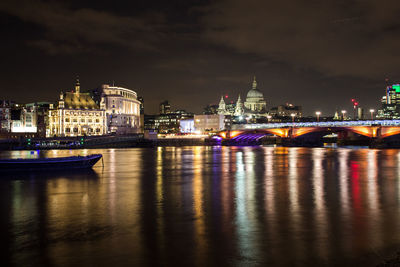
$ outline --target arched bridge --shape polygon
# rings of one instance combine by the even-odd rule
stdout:
[[[220,132],[219,136],[226,140],[230,140],[233,142],[240,142],[244,143],[249,142],[255,142],[268,135],[272,135],[284,139],[298,139],[321,140],[323,136],[334,133],[338,134],[338,138],[345,138],[348,136],[357,136],[372,139],[382,139],[400,134],[400,120],[370,120],[368,121],[343,121],[321,122],[278,123],[252,124],[244,124],[234,125],[233,130]]]

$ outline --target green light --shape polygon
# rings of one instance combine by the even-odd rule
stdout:
[[[400,84],[396,84],[391,87],[394,89],[395,89],[396,93],[400,93]]]

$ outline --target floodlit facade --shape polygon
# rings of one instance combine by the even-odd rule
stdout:
[[[194,119],[183,119],[185,120],[180,120],[180,132],[183,133],[193,133],[195,132],[194,123]]]
[[[22,107],[17,107],[11,110],[11,133],[36,133],[37,131],[37,118],[36,109],[33,107],[24,107],[20,106]]]
[[[65,93],[61,92],[59,101],[57,106],[50,106],[49,113],[49,122],[48,136],[85,136],[102,135],[107,132],[106,123],[105,110],[100,108],[91,97],[89,93],[84,93],[80,92],[80,84],[78,79],[75,87],[75,91]]]
[[[140,107],[140,102],[137,98],[137,93],[134,91],[123,87],[111,86],[106,84],[101,86],[101,90],[102,88],[100,107],[105,110],[107,121],[107,129],[108,133],[124,134],[141,133]]]
[[[220,131],[225,129],[225,117],[226,116],[218,114],[220,115],[194,115],[194,126],[196,133],[203,133]]]
[[[13,102],[5,100],[0,100],[0,132],[4,132],[6,133],[11,131],[11,109],[14,104]]]

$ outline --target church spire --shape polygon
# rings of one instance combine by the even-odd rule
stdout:
[[[256,76],[254,76],[252,85],[252,89],[257,89],[257,87]]]
[[[242,116],[244,112],[243,105],[242,101],[241,100],[240,94],[239,93],[238,99],[236,103],[234,114],[236,116]]]
[[[226,105],[223,97],[222,95],[219,103],[218,109],[217,113],[218,111],[218,115],[219,114],[225,115],[226,111]]]
[[[225,103],[223,96],[221,94],[220,104],[222,103],[226,104]]]

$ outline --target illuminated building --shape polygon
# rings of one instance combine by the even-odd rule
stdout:
[[[357,119],[359,120],[363,120],[364,118],[364,109],[361,107],[357,107]]]
[[[27,133],[36,134],[37,130],[37,119],[36,112],[35,108],[31,107],[27,107],[20,105],[16,105],[15,107],[11,109],[11,133]]]
[[[14,138],[21,137],[46,137],[46,127],[47,125],[48,109],[51,103],[47,102],[41,102],[26,104],[15,104],[14,102],[6,101],[2,101],[0,104],[0,132],[2,137]]]
[[[137,99],[137,95],[135,91],[126,88],[107,85],[109,84],[105,84],[101,86],[101,97],[100,108],[105,110],[107,121],[107,133],[125,134],[140,133],[141,131],[140,112],[140,108],[141,102]]]
[[[238,98],[236,103],[232,102],[230,103],[226,103],[222,95],[217,110],[217,114],[221,115],[232,116],[237,116],[235,117],[244,116],[250,118],[258,118],[267,116],[266,103],[263,93],[258,90],[257,84],[255,76],[252,84],[252,88],[248,91],[245,102],[243,103],[239,94]]]
[[[10,101],[2,100],[0,100],[0,132],[5,133],[7,133],[11,131],[11,109],[14,105],[14,102]]]
[[[339,114],[338,110],[336,110],[334,115],[333,120],[341,120],[341,116]]]
[[[143,133],[144,131],[144,98],[140,96],[139,95],[138,100],[140,103],[140,132]]]
[[[193,119],[194,114],[183,110],[176,110],[175,112],[171,112],[167,114],[151,115],[144,115],[144,129],[145,131],[162,133],[166,134],[171,133],[180,133],[180,121],[182,120]]]
[[[201,133],[213,132],[220,131],[225,129],[225,116],[220,114],[216,115],[194,115],[194,127],[196,132]]]
[[[160,103],[159,112],[161,114],[167,114],[171,113],[171,106],[168,101],[163,101],[165,102]]]
[[[379,111],[378,109],[377,118],[380,119],[399,119],[400,117],[400,84],[394,84],[386,87],[386,94],[382,97],[381,102],[382,107]]]
[[[49,123],[48,116],[49,112],[49,108],[51,104],[50,102],[36,102],[34,103],[30,103],[25,105],[26,107],[27,108],[35,111],[36,123],[37,130],[36,135],[36,137],[46,137]]]
[[[217,113],[221,115],[226,115],[227,111],[226,108],[226,104],[223,97],[222,95],[218,106]]]
[[[246,100],[244,103],[245,111],[245,113],[250,114],[261,114],[266,113],[266,100],[265,102],[263,93],[258,90],[257,85],[256,78],[255,76],[252,85],[252,89],[248,91],[247,95]]]
[[[194,119],[182,119],[184,120],[180,120],[180,132],[183,133],[193,133],[195,132],[194,123]]]
[[[302,107],[300,106],[296,106],[292,104],[287,103],[284,105],[280,105],[276,107],[271,108],[269,112],[270,115],[274,118],[276,118],[284,120],[290,118],[292,118],[291,117],[293,113],[296,118],[301,118],[302,116]]]
[[[244,110],[242,100],[241,102],[240,94],[236,103],[235,108],[234,116],[242,116],[244,114]]]
[[[100,108],[91,97],[89,93],[84,93],[80,92],[80,84],[78,79],[75,86],[75,91],[67,92],[65,93],[61,92],[59,100],[56,106],[51,105],[49,111],[49,123],[48,136],[67,136],[102,135],[107,133],[106,124],[106,115],[105,110]]]

